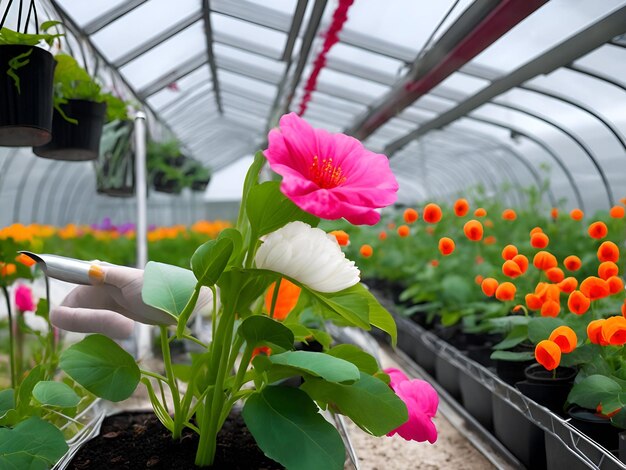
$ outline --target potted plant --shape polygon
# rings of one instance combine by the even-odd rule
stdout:
[[[185,173],[191,178],[191,183],[190,187],[192,191],[203,192],[205,191],[211,179],[211,170],[203,165],[199,162],[190,159],[191,162],[189,170]]]
[[[97,193],[115,197],[133,197],[135,193],[135,163],[132,143],[133,125],[132,121],[116,119],[104,125],[100,146],[100,157],[95,161]]]
[[[36,45],[45,42],[49,46],[64,34],[57,33],[51,34],[46,32],[61,23],[54,21],[46,21],[40,25],[41,35],[38,30],[35,34],[27,34],[28,19],[23,31],[9,29],[0,23],[0,93],[2,100],[0,107],[0,146],[14,147],[40,145],[44,144],[51,139],[53,99],[53,76],[56,63],[50,53]],[[12,6],[10,2],[6,10]]]
[[[98,156],[101,136],[104,123],[117,119],[127,120],[124,102],[109,93],[103,93],[100,86],[77,62],[74,58],[66,54],[57,54],[55,58],[57,65],[54,75],[54,108],[52,128],[52,140],[46,144],[32,148],[35,154],[44,158],[72,161],[96,160]]]
[[[190,177],[186,174],[185,167],[188,159],[182,154],[179,143],[175,138],[161,142],[149,141],[147,151],[147,167],[149,175],[149,179],[156,191],[171,194],[180,194],[181,190],[190,185]]]

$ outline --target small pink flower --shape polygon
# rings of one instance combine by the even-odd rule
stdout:
[[[23,312],[30,311],[35,311],[35,306],[33,298],[31,289],[25,285],[19,285],[15,291],[15,303],[18,309]]]
[[[300,208],[316,216],[331,220],[343,218],[354,224],[375,225],[380,219],[380,215],[375,209],[388,206],[397,200],[398,183],[390,169],[387,157],[367,150],[357,139],[343,134],[331,134],[324,130],[313,128],[293,112],[280,118],[280,128],[271,130],[268,136],[269,147],[264,153],[272,170],[282,176],[281,191]]]
[[[431,385],[426,381],[415,379],[410,380],[400,371],[396,369],[386,369],[385,371],[391,378],[390,386],[394,391],[404,402],[407,407],[409,417],[408,421],[389,433],[388,436],[392,436],[396,433],[406,440],[414,440],[420,442],[428,440],[431,444],[436,442],[437,438],[437,431],[432,419],[436,415],[439,399],[437,393]],[[404,381],[400,378],[404,376]]]

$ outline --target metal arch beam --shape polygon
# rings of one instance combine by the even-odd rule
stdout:
[[[571,64],[563,67],[566,69],[586,75],[602,81],[606,83],[610,84],[621,89],[621,90],[626,91],[626,85],[623,84],[616,80],[611,78],[592,71],[579,66],[575,64]]]
[[[65,173],[71,176],[69,180],[64,187],[61,197],[61,204],[57,204],[57,224],[61,224],[63,219],[62,215],[66,208],[63,206],[67,206],[71,200],[68,198],[75,185],[77,180],[79,180],[79,174],[84,172],[85,168],[82,166],[78,165]],[[56,194],[60,193],[60,185],[57,189]],[[70,184],[74,181],[74,185]]]
[[[533,142],[545,151],[556,163],[566,176],[575,195],[579,207],[584,211],[584,202],[577,184],[568,168],[561,159],[549,146],[539,139],[528,134],[521,130],[491,119],[474,116],[465,116],[466,118],[511,131]]]
[[[87,177],[90,173],[88,168],[87,171],[83,171],[83,174],[74,178],[73,183],[71,191],[69,191],[70,185],[66,187],[64,194],[68,194],[68,201],[75,201],[76,192],[81,185],[81,183],[84,183],[87,179],[81,176],[86,173]],[[70,222],[68,218],[72,204],[67,203],[63,205],[59,211],[59,219],[60,223],[66,224]],[[82,169],[85,170],[85,168]]]
[[[43,192],[46,184],[50,178],[49,177],[53,170],[54,164],[58,162],[54,160],[46,160],[47,165],[46,169],[42,173],[37,184],[35,186],[37,189],[33,198],[33,203],[31,207],[31,217],[34,223],[38,221],[38,210]]]
[[[388,93],[383,97],[373,109],[357,120],[346,132],[360,139],[366,138],[387,121],[433,88],[496,41],[532,13],[545,4],[547,0],[533,0],[522,2],[511,0],[475,0],[426,53],[415,59],[409,73]]]
[[[543,122],[553,127],[567,136],[575,142],[592,163],[599,175],[605,187],[610,208],[614,205],[614,198],[611,186],[603,169],[592,152],[582,140],[572,132],[566,129],[562,126],[536,113],[532,112],[520,107],[494,101],[487,103],[498,106],[527,115]]]
[[[207,62],[206,52],[202,52],[194,56],[173,70],[163,74],[153,81],[136,92],[138,96],[142,101],[164,88],[168,85],[186,76],[204,66]]]
[[[288,33],[291,25],[291,15],[283,13],[274,9],[244,0],[212,0],[212,11],[227,16],[281,32]]]
[[[84,30],[85,34],[90,35],[94,34],[133,10],[138,7],[147,2],[147,0],[129,0],[122,3],[119,7],[114,9],[109,12],[97,17],[86,25],[83,30]]]
[[[64,164],[60,161],[54,161],[51,170],[46,174],[42,175],[43,182],[40,184],[39,189],[36,195],[37,202],[34,206],[35,210],[34,216],[34,220],[38,222],[40,220],[43,222],[47,212],[44,212],[42,218],[40,219],[40,208],[42,208],[43,204],[41,200],[47,189],[47,186],[57,179],[58,175],[63,168]],[[48,194],[48,198],[44,198],[43,201],[47,201],[50,196]]]
[[[19,217],[21,208],[21,204],[25,188],[27,188],[26,182],[31,172],[32,167],[30,163],[24,165],[24,172],[17,187],[17,192],[13,208],[13,219],[15,222],[19,221]],[[32,152],[26,158],[30,157],[34,160],[35,165],[38,159]]]
[[[11,165],[15,159],[16,155],[19,151],[19,148],[10,148],[8,152],[0,170],[0,193],[1,193],[4,181],[4,177],[7,175]]]
[[[71,173],[68,171],[59,171],[55,178],[52,182],[48,197],[45,202],[45,210],[44,215],[50,216],[50,224],[55,224],[54,219],[52,216],[53,203],[56,199],[55,197],[59,192],[60,188],[62,188],[65,177]],[[60,162],[59,168],[67,169],[68,162]]]
[[[562,66],[566,65],[598,47],[616,35],[622,33],[626,19],[626,5],[554,47],[537,58],[520,67],[511,73],[494,81],[488,86],[450,110],[440,115],[404,136],[389,144],[386,149],[387,153],[392,154],[412,140],[434,129],[440,128],[469,113],[499,95],[541,74],[547,74]]]
[[[430,159],[425,159],[424,164],[427,168],[430,164],[431,170],[434,166],[435,169],[439,168],[444,175],[453,175],[453,179],[458,187],[454,190],[460,189],[467,186],[467,178],[464,174],[457,171],[453,173],[450,172],[450,167],[439,161]],[[476,184],[481,184],[480,179],[476,178],[475,181]],[[434,175],[431,174],[427,176],[429,179],[433,179]],[[441,184],[442,179],[439,179],[441,187],[445,187],[445,184]],[[441,194],[446,194],[442,190]]]
[[[204,20],[204,24],[206,41],[206,53],[209,66],[211,72],[211,76],[213,84],[213,91],[215,95],[215,99],[219,113],[223,114],[222,100],[221,99],[219,82],[215,57],[213,47],[213,36],[210,13],[210,0],[202,0],[202,15]]]
[[[308,2],[308,0],[298,0],[289,31],[286,43],[281,58],[282,61],[286,62],[291,60],[291,58],[296,39],[299,33],[304,17]]]

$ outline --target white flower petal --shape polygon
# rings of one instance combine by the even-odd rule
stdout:
[[[267,235],[263,243],[257,252],[255,259],[258,268],[271,270],[283,274],[300,282],[313,290],[327,293],[339,291],[357,284],[360,279],[360,272],[353,262],[346,258],[334,236],[328,235],[321,229],[313,228],[302,221],[294,221]]]

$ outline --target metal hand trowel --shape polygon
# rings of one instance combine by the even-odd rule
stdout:
[[[101,267],[95,262],[84,261],[52,254],[37,254],[27,251],[20,251],[20,252],[36,261],[38,265],[48,277],[71,283],[85,285],[99,285],[104,283],[104,273]]]

